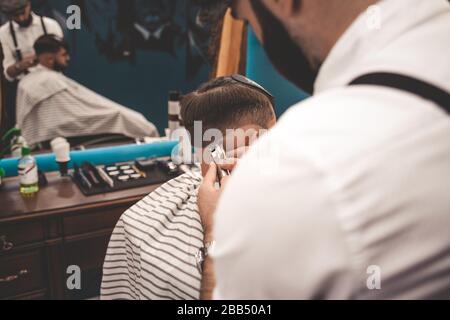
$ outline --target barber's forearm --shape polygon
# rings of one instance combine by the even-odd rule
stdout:
[[[212,300],[213,296],[213,292],[216,284],[215,280],[214,267],[214,262],[209,255],[204,262],[203,267],[203,272],[201,292],[201,300]],[[204,242],[209,243],[213,242],[214,238],[211,232],[206,232]]]
[[[204,262],[203,271],[202,285],[201,292],[201,300],[212,300],[213,298],[213,294],[215,286],[214,262],[213,261],[209,256]]]
[[[35,55],[30,55],[25,57],[20,61],[8,67],[7,71],[7,75],[11,78],[16,78],[20,75],[25,72],[30,68],[38,64],[38,61]]]

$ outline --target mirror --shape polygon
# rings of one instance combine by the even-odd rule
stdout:
[[[65,70],[61,73],[60,57],[51,54],[50,61],[58,61],[51,66],[43,65],[42,55],[49,56],[48,49],[38,58],[39,65],[31,68],[29,74],[20,75],[17,83],[2,79],[2,134],[15,125],[22,129],[22,134],[29,144],[41,149],[48,149],[51,140],[60,136],[67,138],[74,145],[98,141],[109,141],[108,138],[133,141],[137,138],[163,136],[168,120],[168,92],[174,90],[186,93],[192,91],[200,84],[216,74],[223,64],[218,62],[221,37],[226,33],[222,29],[223,12],[199,10],[204,0],[31,0],[31,7],[35,14],[32,24],[36,29],[43,28],[39,16],[49,17],[57,21],[62,28],[70,57]],[[78,7],[81,19],[81,29],[68,29],[68,8],[71,4]],[[11,50],[12,39],[7,34],[3,50]],[[8,19],[3,15],[0,21],[9,27]],[[23,30],[18,29],[17,40],[21,42]],[[53,30],[52,22],[45,22],[46,28]],[[31,53],[24,47],[23,58]],[[14,93],[16,85],[18,87],[17,98]],[[9,53],[17,58],[17,51]]]

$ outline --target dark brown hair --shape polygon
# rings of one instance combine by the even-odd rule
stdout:
[[[184,97],[181,102],[181,118],[184,125],[190,134],[192,139],[194,138],[194,123],[201,120],[203,129],[202,136],[207,129],[218,129],[225,135],[227,129],[234,129],[247,124],[256,124],[267,130],[270,122],[275,116],[274,103],[274,99],[261,91],[257,89],[234,80],[230,77],[220,77],[203,84],[198,90]]]
[[[57,36],[52,34],[47,34],[49,35],[44,35],[38,38],[34,44],[34,48],[37,56],[38,56],[45,53],[57,53],[60,49],[65,48],[68,52],[69,48],[68,43],[63,39]]]

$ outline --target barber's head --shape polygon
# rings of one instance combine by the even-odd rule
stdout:
[[[0,0],[0,9],[9,19],[14,21],[22,27],[26,28],[31,25],[32,21],[31,8],[31,4],[29,0]]]
[[[312,94],[316,77],[322,64],[339,38],[357,17],[361,13],[371,4],[378,2],[378,0],[251,0],[230,0],[234,17],[249,22],[266,51],[270,59],[279,72],[299,87]]]
[[[34,45],[34,47],[39,63],[53,70],[58,71],[63,71],[69,66],[70,57],[68,49],[68,45],[66,41],[54,35],[44,35],[37,39]]]
[[[199,149],[205,148],[213,142],[222,143],[228,151],[249,145],[260,133],[273,127],[276,123],[276,117],[274,109],[274,98],[260,86],[242,76],[236,75],[231,77],[223,77],[212,80],[204,84],[196,91],[184,97],[181,103],[181,117],[186,128],[190,133],[194,146]],[[220,133],[226,141],[209,141],[208,132],[214,134],[214,131]],[[197,125],[201,122],[201,128]]]

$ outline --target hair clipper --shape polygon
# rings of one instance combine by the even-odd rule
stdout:
[[[224,150],[222,146],[218,145],[214,145],[210,147],[210,150],[212,159],[217,166],[221,165],[222,164],[228,159]],[[225,177],[231,175],[231,172],[228,170],[220,169],[218,166],[218,172],[219,182]]]

